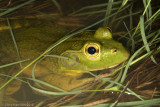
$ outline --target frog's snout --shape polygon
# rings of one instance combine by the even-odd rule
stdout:
[[[127,54],[124,56],[128,59],[129,58],[130,54],[127,50]]]
[[[123,57],[127,60],[128,59],[130,55],[129,51],[125,50],[125,52],[123,52]]]
[[[123,47],[119,48],[113,48],[111,51],[111,53],[117,56],[121,59],[126,60],[129,58],[130,54],[128,50],[127,50]]]

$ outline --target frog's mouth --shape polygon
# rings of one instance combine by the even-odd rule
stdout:
[[[91,72],[102,71],[110,69],[115,69],[122,65],[124,62],[121,62],[123,63],[113,65],[109,67],[105,68],[96,69],[92,70],[88,70]]]
[[[96,75],[98,75],[100,74],[100,76],[102,72],[102,76],[104,74],[112,75],[114,71],[114,69],[116,69],[120,67],[121,66],[123,66],[121,65],[127,61],[125,61],[119,64],[116,64],[107,68],[100,69],[94,70],[90,70],[88,71]],[[92,77],[94,76],[92,75],[87,72],[85,73],[83,73],[81,77],[77,79],[79,79],[86,78],[87,76],[87,78]],[[117,73],[119,70],[114,73],[118,74]]]
[[[123,63],[119,64],[116,64],[112,66],[108,67],[109,68],[115,68],[120,65]]]
[[[113,73],[113,70],[119,68],[121,65],[122,67],[122,64],[126,62],[126,61],[119,64],[116,64],[107,68],[105,68],[97,70],[92,70],[89,72],[96,74],[103,72],[108,73]],[[117,73],[119,71],[118,69]]]

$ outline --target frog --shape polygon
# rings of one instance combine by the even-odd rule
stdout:
[[[88,72],[92,72],[106,69],[114,67],[120,64],[128,59],[130,55],[129,51],[123,46],[123,44],[115,40],[112,35],[111,30],[106,27],[100,27],[95,31],[85,31],[70,38],[66,40],[57,46],[35,64],[27,68],[21,75],[28,77],[33,77],[33,70],[34,72],[34,78],[52,85],[66,91],[71,91],[75,89],[84,85],[94,79],[94,77],[86,77],[82,78],[83,74],[88,74]],[[40,55],[49,47],[54,43],[61,38],[67,33],[68,33],[68,29],[64,28],[59,28],[56,26],[49,20],[21,19],[23,20],[11,20],[10,23],[15,37],[16,43],[18,48],[19,56],[18,56],[11,38],[9,28],[5,27],[5,29],[0,30],[1,37],[0,44],[1,47],[0,50],[1,53],[5,53],[10,59],[14,59],[14,61],[20,60],[24,60],[28,59],[30,60],[25,62],[21,63],[21,67],[18,65],[16,65],[16,69],[11,69],[13,70],[9,72],[14,72],[19,70],[23,68]],[[49,87],[37,84],[33,81],[33,85],[37,88],[43,89],[42,86],[48,90],[55,91],[55,89],[50,89]],[[9,95],[13,94],[19,90],[19,85],[18,88],[14,87],[15,91],[12,92],[13,88],[8,88],[9,91],[8,94]],[[3,22],[2,26],[9,26]],[[18,84],[21,85],[20,81]],[[3,61],[1,59],[0,63]],[[33,69],[34,66],[34,71]]]

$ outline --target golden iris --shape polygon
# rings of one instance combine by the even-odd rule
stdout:
[[[96,58],[99,54],[100,50],[98,45],[93,43],[89,43],[91,44],[86,45],[84,52],[86,56],[90,57],[91,58]]]

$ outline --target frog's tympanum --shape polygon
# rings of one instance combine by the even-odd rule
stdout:
[[[122,44],[114,40],[111,33],[109,29],[105,27],[100,27],[94,32],[87,31],[68,39],[57,46],[45,56],[37,62],[34,70],[35,78],[60,88],[64,90],[70,91],[81,86],[82,86],[91,80],[91,78],[81,78],[82,74],[87,73],[87,71],[92,71],[101,70],[115,66],[123,62],[128,59],[129,55],[128,51],[124,47]],[[2,26],[0,33],[1,40],[0,41],[0,58],[9,58],[7,63],[20,60],[30,59],[29,61],[22,63],[22,67],[24,67],[41,54],[49,47],[63,36],[66,30],[61,29],[46,21],[45,23],[40,21],[34,23],[33,19],[28,21],[19,23],[11,21],[11,26],[16,29],[12,29],[14,34],[18,49],[20,57],[18,59],[18,55],[11,37],[10,31]],[[32,73],[33,65],[25,70],[22,74],[28,77],[32,77]],[[19,69],[11,69],[13,70],[8,70],[9,74],[13,72],[17,72]],[[7,61],[2,59],[0,62],[4,65]],[[19,27],[21,23],[24,26]],[[55,55],[62,56],[58,58]],[[3,71],[4,69],[0,71],[7,72],[7,71]],[[20,68],[19,65],[16,66]]]

